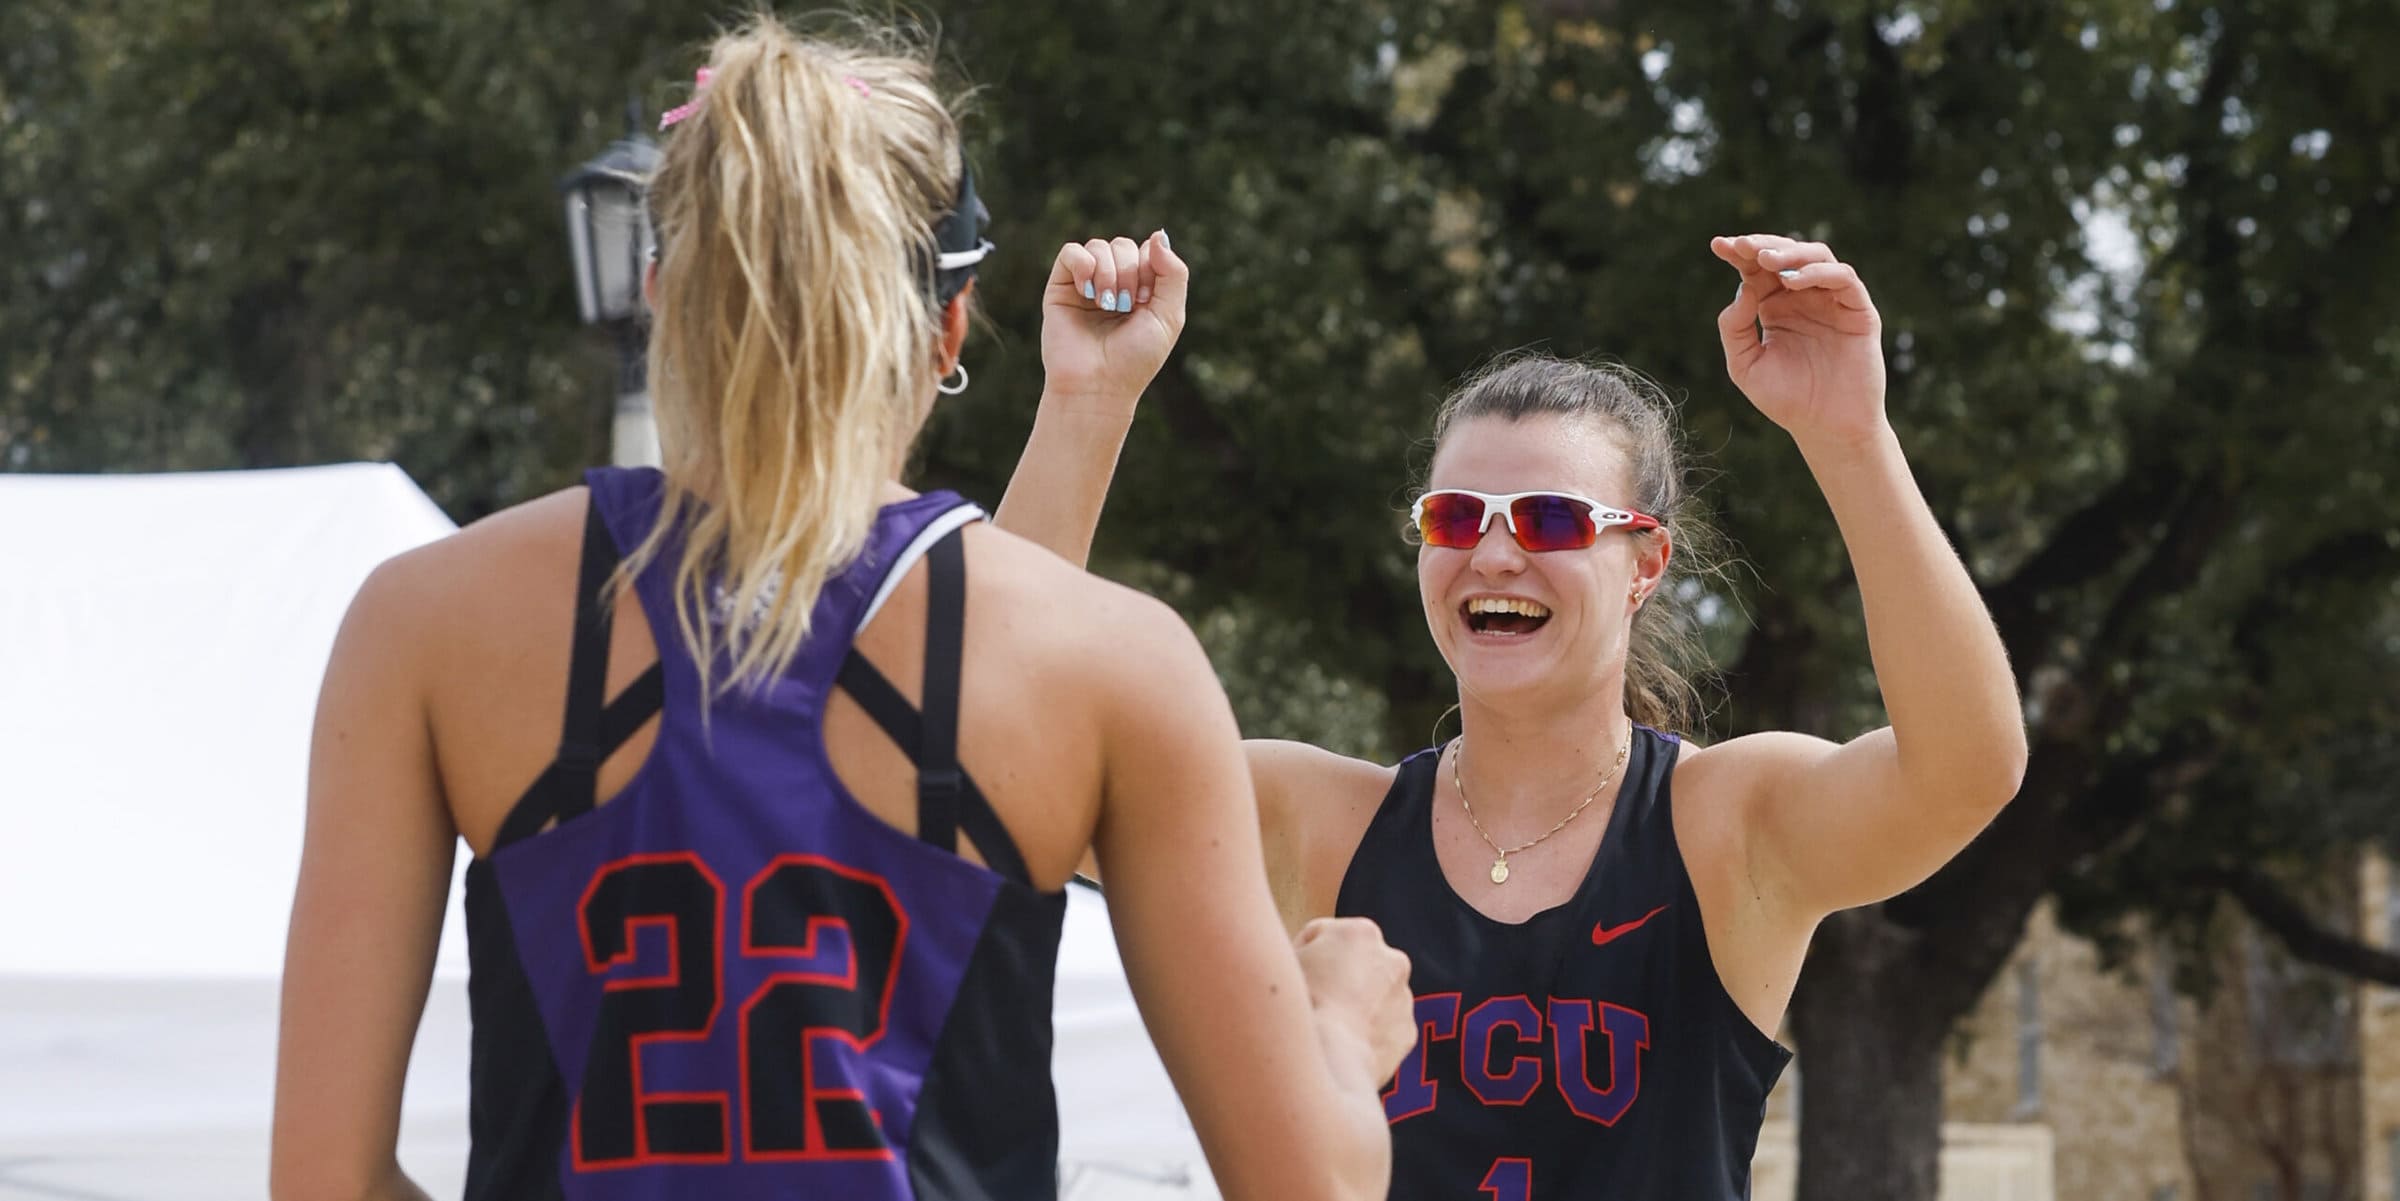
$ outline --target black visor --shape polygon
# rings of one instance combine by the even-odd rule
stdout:
[[[994,244],[984,238],[983,232],[990,222],[989,212],[976,193],[971,169],[962,168],[957,201],[934,225],[936,260],[933,273],[934,291],[938,302],[947,305],[975,278],[977,265],[996,248]]]

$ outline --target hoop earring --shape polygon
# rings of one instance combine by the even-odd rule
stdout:
[[[1438,733],[1440,726],[1451,714],[1460,712],[1461,708],[1460,704],[1454,704],[1436,718],[1429,733],[1429,745],[1434,746],[1442,745],[1438,737]]]
[[[969,374],[962,360],[953,364],[957,379],[955,386],[950,383],[948,376],[937,382],[937,391],[946,395],[958,395],[967,390],[970,381]]]

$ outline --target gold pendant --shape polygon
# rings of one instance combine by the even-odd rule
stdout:
[[[1490,873],[1490,878],[1494,884],[1504,884],[1509,877],[1510,872],[1506,862],[1505,855],[1495,860]]]

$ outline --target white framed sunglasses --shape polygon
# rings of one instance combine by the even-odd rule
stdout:
[[[1661,521],[1641,513],[1606,505],[1579,495],[1551,490],[1493,494],[1460,489],[1442,489],[1421,494],[1412,506],[1411,521],[1425,545],[1454,549],[1475,548],[1495,517],[1502,518],[1522,549],[1535,553],[1589,548],[1604,529],[1623,527],[1632,532],[1662,528]]]

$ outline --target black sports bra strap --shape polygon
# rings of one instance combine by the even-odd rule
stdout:
[[[596,803],[598,767],[663,707],[663,669],[655,664],[613,700],[604,704],[611,628],[607,589],[620,558],[596,502],[588,508],[581,555],[562,737],[555,758],[506,815],[492,845],[495,850],[537,833],[555,821],[560,823],[590,811]]]
[[[1032,886],[1029,870],[1012,836],[1000,819],[995,809],[973,780],[961,770],[958,814],[961,827],[991,870],[1028,887]]]
[[[963,651],[965,572],[962,532],[954,530],[934,544],[928,555],[929,585],[922,701],[923,721],[918,760],[919,838],[947,850],[955,848],[962,777],[957,758],[956,738]]]
[[[837,675],[836,684],[849,694],[888,737],[916,763],[923,725],[916,710],[880,670],[853,648],[846,656]]]
[[[837,685],[851,696],[886,735],[914,761],[921,764],[926,731],[925,720],[880,670],[853,649],[846,657],[837,675]],[[957,823],[981,854],[986,865],[1000,875],[1031,887],[1030,873],[1013,838],[971,775],[958,768]],[[954,843],[942,848],[954,850]]]
[[[596,798],[596,771],[569,768],[562,757],[553,761],[506,816],[493,844],[494,850],[538,833],[553,821],[588,812]],[[655,664],[609,702],[600,717],[600,762],[604,762],[663,708],[663,667]],[[573,802],[577,795],[587,799],[579,809]]]
[[[563,775],[558,818],[562,822],[590,810],[596,801],[597,770],[607,751],[601,730],[611,632],[607,588],[618,562],[618,554],[595,498],[588,508],[578,582],[576,610],[563,733],[555,765]]]
[[[654,663],[651,667],[609,701],[600,718],[601,759],[603,763],[626,743],[640,728],[663,709],[664,693],[664,672],[662,663]]]

